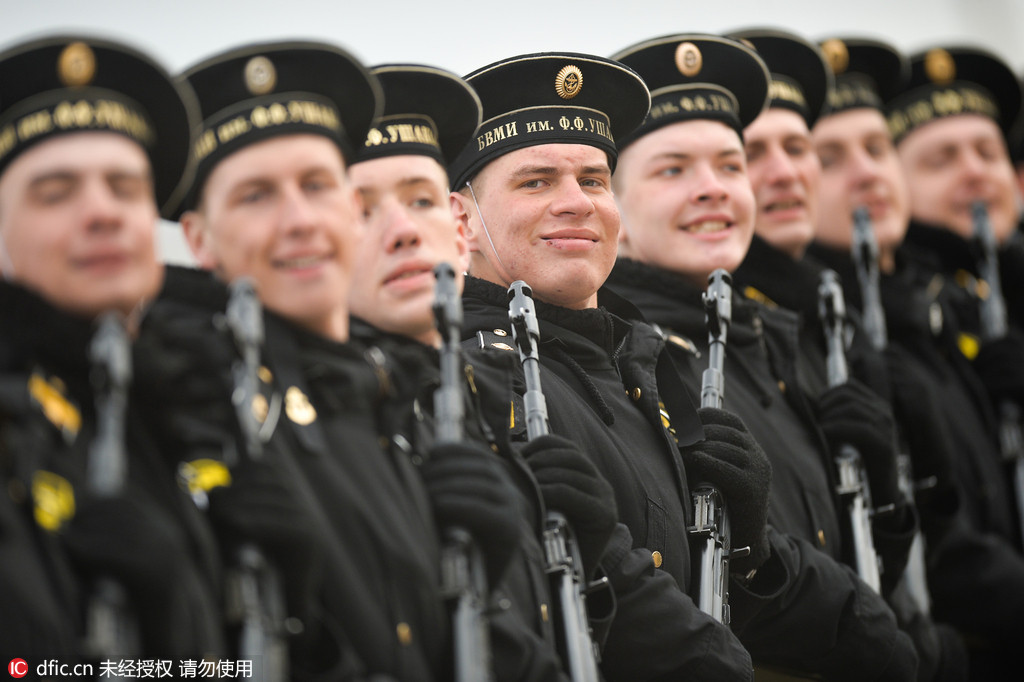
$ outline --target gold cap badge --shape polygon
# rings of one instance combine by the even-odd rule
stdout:
[[[834,74],[838,75],[845,72],[849,65],[849,55],[848,48],[842,40],[836,39],[830,39],[821,44],[821,49]]]
[[[956,78],[956,67],[954,59],[946,50],[940,48],[936,48],[929,51],[926,55],[924,61],[924,65],[925,73],[930,80],[937,84],[942,85],[948,84]]]
[[[272,91],[276,84],[276,70],[272,62],[264,56],[257,56],[250,59],[245,66],[244,75],[246,87],[254,95],[263,95]]]
[[[566,65],[558,73],[555,80],[555,87],[557,95],[564,99],[571,99],[578,95],[582,88],[583,77],[580,69],[574,65]]]
[[[68,44],[61,53],[58,59],[58,75],[61,81],[68,87],[79,87],[89,84],[95,75],[96,66],[94,53],[88,45],[81,41]]]
[[[703,59],[702,55],[698,47],[694,44],[690,42],[685,42],[677,45],[675,56],[675,62],[678,69],[682,74],[688,77],[696,76],[701,71]]]

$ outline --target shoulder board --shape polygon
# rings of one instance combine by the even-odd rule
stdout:
[[[742,288],[742,295],[747,299],[755,301],[769,308],[774,309],[778,308],[778,304],[762,292],[754,287],[749,285]]]
[[[482,330],[477,332],[478,349],[494,349],[509,352],[513,352],[516,350],[513,344],[511,333],[499,328],[494,330]]]
[[[689,338],[673,331],[665,329],[655,324],[651,325],[660,336],[667,342],[682,349],[686,352],[696,357],[700,357],[701,354],[695,343]]]

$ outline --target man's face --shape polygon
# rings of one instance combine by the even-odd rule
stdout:
[[[909,205],[905,177],[883,115],[875,109],[859,108],[825,117],[816,124],[811,138],[822,165],[821,204],[816,237],[818,241],[834,248],[848,250],[852,244],[854,210],[862,206],[868,208],[875,236],[882,254],[892,253],[903,240],[909,219]]]
[[[755,208],[742,145],[738,134],[723,123],[706,120],[675,123],[643,136],[622,151],[616,174],[616,185],[623,218],[623,255],[680,274],[702,287],[706,285],[708,275],[719,267],[733,271],[745,257],[753,234]]]
[[[200,265],[213,270],[227,282],[243,276],[252,278],[264,306],[310,329],[333,338],[347,338],[347,306],[352,266],[361,232],[355,195],[346,175],[344,163],[336,144],[321,136],[300,134],[273,138],[243,148],[218,163],[205,182],[200,208],[181,217],[186,235]]]
[[[950,117],[930,122],[913,131],[899,143],[898,152],[907,176],[912,216],[921,222],[942,226],[966,238],[972,235],[971,204],[977,200],[985,201],[997,240],[1004,241],[1015,229],[1017,217],[1014,173],[1001,131],[993,120],[984,116],[971,114]]]
[[[461,290],[463,272],[468,265],[468,254],[465,240],[452,212],[446,172],[437,161],[426,156],[402,155],[356,163],[350,170],[351,181],[361,195],[367,228],[356,259],[350,306],[352,312],[382,330],[411,337],[433,346],[438,337],[434,321],[435,278],[432,268],[445,261],[456,271],[456,286]]]
[[[57,307],[91,317],[111,309],[129,315],[141,302],[154,296],[161,285],[163,270],[156,256],[154,237],[158,216],[148,158],[139,144],[115,133],[83,132],[50,138],[16,157],[0,178],[0,270],[9,278],[35,290]]]
[[[775,108],[766,110],[745,129],[744,134],[748,173],[757,208],[755,227],[756,233],[776,248],[796,258],[800,258],[814,237],[814,226],[818,216],[821,167],[812,147],[810,133],[803,118],[793,111]]]
[[[468,191],[454,193],[457,214],[464,227],[471,253],[470,274],[504,286],[520,279],[529,284],[539,299],[568,308],[579,309],[596,306],[596,292],[607,278],[614,264],[620,218],[611,190],[611,174],[606,154],[594,146],[573,144],[548,144],[517,149],[487,164],[471,183],[479,206],[478,212]],[[484,228],[484,224],[493,242],[493,249]]]

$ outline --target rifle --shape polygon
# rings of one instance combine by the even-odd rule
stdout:
[[[102,316],[89,348],[89,356],[92,367],[92,381],[96,391],[97,435],[90,445],[87,469],[87,488],[96,497],[113,497],[123,491],[127,468],[125,445],[125,418],[127,407],[127,394],[132,372],[130,342],[123,321],[117,313],[109,312]],[[85,651],[87,655],[104,660],[120,660],[140,654],[141,646],[138,625],[129,605],[127,593],[120,583],[108,577],[101,577],[96,580],[87,608],[86,619]]]
[[[455,662],[455,679],[459,682],[474,682],[492,680],[489,626],[485,611],[488,591],[483,559],[479,547],[463,527],[445,528],[445,544],[441,552],[442,594],[454,602],[452,615]],[[461,374],[460,342],[463,316],[461,301],[455,286],[455,272],[448,263],[440,263],[434,269],[436,288],[433,310],[437,327],[441,334],[440,364],[440,386],[434,391],[434,406],[436,418],[436,440],[440,443],[457,443],[463,440],[464,408]]]
[[[980,296],[979,310],[980,314],[982,339],[987,342],[1005,338],[1008,334],[1007,310],[1002,290],[995,237],[984,202],[977,201],[972,204],[973,232],[973,243],[976,253],[979,276],[987,285],[987,296]],[[1020,528],[1024,534],[1024,439],[1021,426],[1021,406],[1010,400],[1002,400],[998,406],[1000,450],[1007,465],[1013,469],[1013,478]]]
[[[694,526],[688,530],[698,549],[699,557],[696,568],[695,581],[699,608],[727,626],[731,620],[728,600],[728,561],[733,556],[744,556],[750,552],[749,546],[732,551],[730,540],[731,535],[728,511],[724,498],[715,487],[707,483],[698,483],[691,494],[694,511]],[[702,375],[701,407],[721,408],[724,400],[724,366],[726,342],[731,318],[731,276],[723,269],[716,269],[709,277],[708,289],[702,295],[709,337],[709,365]]]
[[[884,308],[881,301],[878,259],[878,248],[867,207],[861,206],[854,211],[854,229],[851,253],[854,261],[862,297],[862,322],[864,330],[873,348],[881,353],[889,346]],[[927,585],[924,539],[922,532],[918,528],[910,548],[907,565],[901,578],[910,593],[924,613],[930,613],[930,595]],[[902,447],[897,456],[897,475],[899,489],[909,503],[913,503],[916,489],[934,486],[934,482],[915,483],[909,454]]]
[[[228,617],[240,623],[239,658],[245,660],[263,660],[262,676],[255,676],[265,682],[284,681],[288,676],[288,652],[284,633],[286,612],[280,577],[266,559],[262,551],[251,542],[239,547],[232,578],[228,585]],[[254,461],[262,458],[263,451],[258,422],[252,410],[253,399],[257,395],[259,383],[260,351],[264,336],[261,305],[250,280],[242,278],[232,282],[224,319],[241,355],[232,368],[234,387],[232,400],[248,457]]]
[[[548,573],[553,583],[553,591],[557,596],[554,606],[556,620],[561,622],[563,627],[555,630],[559,653],[567,665],[569,674],[574,682],[596,682],[601,678],[596,667],[601,657],[592,636],[587,613],[586,595],[594,586],[586,586],[579,549],[571,528],[563,514],[549,511],[545,520],[544,545]],[[539,326],[532,300],[532,291],[526,283],[520,280],[512,283],[508,290],[509,310],[513,341],[518,349],[525,376],[526,390],[524,397],[528,437],[532,440],[549,432],[546,403],[541,387],[539,349]]]
[[[835,459],[838,474],[837,493],[846,503],[847,519],[853,544],[854,560],[858,576],[876,592],[880,592],[880,562],[874,546],[870,517],[872,513],[870,491],[860,453],[851,445],[844,443]],[[819,316],[823,326],[827,350],[828,384],[832,388],[848,382],[848,369],[845,353],[846,312],[844,298],[837,274],[831,270],[824,270],[818,290],[819,306]]]

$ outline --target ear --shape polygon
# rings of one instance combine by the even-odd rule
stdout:
[[[458,252],[458,267],[463,272],[468,272],[470,263],[470,256],[469,247],[462,224],[457,222],[456,224],[455,241]]]
[[[472,200],[464,194],[453,190],[450,194],[451,209],[456,221],[458,231],[464,241],[469,252],[475,252],[480,250],[477,241],[477,236],[471,224],[472,210]]]
[[[215,269],[217,262],[208,225],[203,215],[196,211],[188,211],[181,216],[180,221],[186,240],[193,255],[201,268],[209,270]]]

